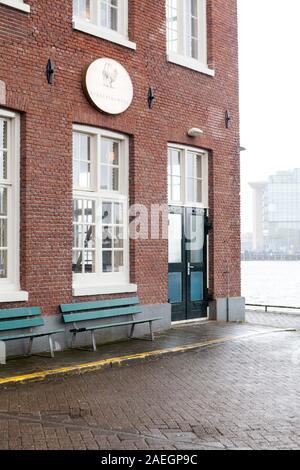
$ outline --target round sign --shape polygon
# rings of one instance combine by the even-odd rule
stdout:
[[[84,90],[89,100],[100,110],[109,114],[119,114],[127,110],[131,104],[133,99],[133,85],[130,76],[124,67],[119,63],[113,59],[101,58],[90,64],[84,75]]]

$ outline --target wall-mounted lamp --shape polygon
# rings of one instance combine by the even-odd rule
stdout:
[[[229,129],[230,125],[232,119],[228,110],[226,110],[225,115],[225,123],[226,129]]]
[[[155,98],[156,98],[154,93],[154,89],[151,87],[149,87],[147,98],[148,105],[149,109],[152,109],[154,105]]]
[[[188,136],[193,137],[198,137],[204,134],[203,130],[202,130],[198,128],[192,128],[188,130]]]
[[[50,59],[49,58],[46,69],[46,73],[48,84],[52,85],[54,81],[55,66],[53,61]]]

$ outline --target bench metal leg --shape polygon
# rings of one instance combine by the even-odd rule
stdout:
[[[51,355],[52,358],[54,358],[54,350],[52,337],[53,336],[49,335],[49,343]]]
[[[33,338],[31,338],[29,339],[28,352],[28,356],[31,356],[32,354]]]
[[[95,331],[91,331],[91,333],[93,348],[94,352],[98,351],[97,350],[97,346],[96,342]]]
[[[149,323],[150,332],[151,340],[154,341],[155,339],[155,337],[153,331],[153,323],[151,320]]]
[[[135,327],[135,325],[134,323],[131,327],[131,329],[129,337],[131,340],[133,337]]]
[[[75,347],[76,339],[76,333],[75,331],[72,335],[71,346],[71,348],[74,348]]]

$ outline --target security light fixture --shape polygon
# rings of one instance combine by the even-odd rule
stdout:
[[[46,69],[46,73],[48,84],[52,85],[54,81],[54,77],[55,69],[54,62],[50,59],[49,58]]]
[[[192,128],[188,130],[188,136],[193,137],[198,137],[204,134],[203,130],[202,130],[198,128]]]

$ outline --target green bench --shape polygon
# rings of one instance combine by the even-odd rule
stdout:
[[[66,324],[74,324],[70,331],[72,334],[72,347],[75,347],[76,338],[77,334],[90,332],[94,351],[97,351],[95,332],[100,330],[126,326],[131,327],[129,338],[133,338],[135,326],[141,324],[149,323],[151,340],[154,341],[154,335],[152,326],[153,322],[161,320],[162,318],[155,318],[139,319],[135,317],[142,312],[138,297],[100,301],[71,304],[66,304],[60,305],[60,310],[63,315],[63,319]],[[119,318],[117,321],[104,324],[98,322],[102,320],[112,320],[115,318]],[[96,322],[90,326],[81,326],[84,322],[92,321]]]
[[[52,335],[65,332],[64,329],[42,332],[34,332],[34,328],[44,326],[44,321],[42,317],[42,310],[38,307],[30,307],[28,308],[21,308],[0,310],[0,341],[4,343],[11,341],[29,339],[28,351],[28,355],[31,355],[33,342],[34,338],[39,338],[48,336],[50,349],[51,353],[51,357],[54,357],[54,350],[53,346]],[[13,335],[13,330],[30,330],[21,334],[18,332]],[[6,360],[6,352],[5,354],[4,364]],[[9,334],[2,335],[4,332]]]

